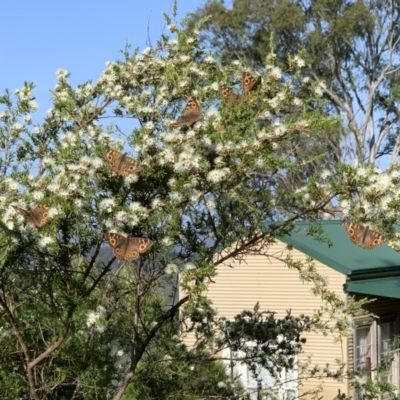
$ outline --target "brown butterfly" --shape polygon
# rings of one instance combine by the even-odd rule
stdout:
[[[242,75],[242,82],[243,94],[247,96],[250,92],[255,90],[261,83],[261,76],[256,79],[250,74],[247,72],[243,72]]]
[[[131,157],[124,153],[109,149],[104,150],[104,155],[107,161],[110,165],[113,170],[118,174],[122,176],[126,176],[133,173],[138,173],[141,169],[139,164]]]
[[[351,241],[356,245],[368,250],[383,244],[387,242],[386,238],[378,232],[371,229],[367,226],[360,225],[355,223],[344,223],[345,228],[349,236]]]
[[[115,233],[106,233],[105,238],[113,249],[113,253],[117,258],[125,260],[131,260],[136,259],[139,255],[139,253],[143,253],[147,251],[152,245],[152,241],[146,238],[132,237],[125,237],[119,234]]]
[[[226,105],[230,106],[231,105],[235,103],[240,97],[241,96],[233,92],[230,88],[223,86],[221,86],[220,89],[220,93],[224,100]]]
[[[177,121],[172,124],[172,127],[176,128],[176,127],[188,125],[189,126],[193,124],[201,118],[201,108],[195,96],[189,99],[189,100],[182,113],[181,117],[179,117]]]
[[[11,206],[22,214],[31,222],[38,228],[39,228],[45,225],[48,221],[48,211],[49,207],[48,206],[40,205],[37,206],[31,211],[26,210],[17,206]]]

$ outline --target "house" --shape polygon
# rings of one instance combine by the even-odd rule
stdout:
[[[230,266],[218,266],[218,275],[214,278],[215,284],[210,284],[208,294],[218,311],[219,315],[231,318],[245,309],[252,309],[256,302],[260,302],[260,309],[278,312],[276,317],[283,317],[290,308],[292,315],[305,314],[311,315],[322,305],[320,298],[313,295],[310,284],[303,284],[299,279],[297,271],[290,269],[281,261],[289,251],[293,259],[305,261],[309,255],[313,258],[318,271],[327,278],[330,290],[343,297],[353,295],[357,298],[377,299],[364,307],[366,311],[374,313],[376,317],[357,317],[357,326],[351,336],[341,342],[335,342],[332,336],[313,333],[305,334],[307,341],[303,347],[304,352],[298,356],[300,363],[310,357],[313,365],[317,364],[322,368],[328,363],[333,370],[337,364],[335,360],[340,359],[352,369],[370,371],[366,374],[373,376],[378,365],[386,367],[383,379],[394,384],[400,389],[399,355],[393,348],[393,340],[400,332],[400,255],[387,245],[379,246],[371,250],[366,250],[353,244],[339,221],[322,221],[324,230],[333,244],[332,246],[315,240],[306,233],[310,223],[298,222],[294,231],[271,246],[268,251],[269,257],[257,255],[248,255],[244,262],[231,262]],[[286,371],[289,383],[281,388],[280,398],[308,398],[307,393],[321,384],[320,399],[335,399],[339,393],[357,397],[345,379],[341,382],[330,379],[319,380],[307,379],[300,387],[295,384],[298,371]],[[257,393],[257,384],[243,365],[238,365],[230,372],[239,374],[251,393]],[[262,386],[273,385],[266,376]]]

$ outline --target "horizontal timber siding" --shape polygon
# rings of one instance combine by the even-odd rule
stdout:
[[[218,265],[218,275],[212,279],[216,282],[209,285],[208,297],[212,300],[220,316],[231,318],[245,309],[252,309],[258,301],[262,310],[276,311],[278,317],[286,316],[286,310],[290,310],[293,316],[301,314],[312,315],[315,310],[321,307],[322,301],[311,293],[312,285],[301,283],[297,271],[288,269],[284,263],[271,257],[256,255],[248,255],[243,263],[235,262],[229,264],[233,267]],[[301,362],[311,355],[312,365],[317,364],[323,368],[328,363],[332,366],[332,370],[336,370],[335,359],[341,359],[346,363],[347,355],[346,343],[334,343],[333,338],[321,334],[309,333],[305,335],[307,341],[304,347],[304,353],[299,357]],[[343,275],[320,263],[315,262],[319,272],[328,278],[329,288],[344,297],[343,286],[345,279]],[[341,393],[346,393],[346,385],[327,379],[323,384],[323,399],[333,399],[341,389]],[[286,245],[280,241],[271,246],[268,253],[284,259],[288,251]],[[299,389],[301,394],[316,387],[321,381],[309,380],[304,382],[303,386]],[[294,249],[290,251],[293,259],[303,261],[308,257],[304,254]],[[185,340],[188,346],[194,344],[190,337]]]

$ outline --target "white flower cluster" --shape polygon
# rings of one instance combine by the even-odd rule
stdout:
[[[221,169],[215,169],[210,171],[207,176],[207,180],[212,183],[218,183],[224,180],[230,173],[230,172],[229,168],[223,168]]]
[[[96,307],[96,311],[92,311],[88,313],[87,317],[86,326],[91,329],[93,329],[98,332],[100,333],[104,332],[105,328],[105,326],[102,320],[106,313],[106,309],[101,306]]]
[[[201,160],[200,156],[195,153],[195,148],[193,147],[186,146],[183,150],[178,156],[178,158],[174,165],[174,169],[177,173],[181,173],[193,170],[198,170],[201,164]]]

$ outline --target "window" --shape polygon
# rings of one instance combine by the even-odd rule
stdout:
[[[399,361],[398,350],[393,348],[393,340],[396,334],[395,327],[395,315],[390,316],[383,316],[378,320],[371,319],[363,321],[355,331],[354,338],[354,370],[363,372],[365,378],[377,379],[378,375],[381,381],[389,383],[399,387]],[[357,396],[362,399],[362,392]],[[382,399],[390,398],[382,395]]]
[[[293,400],[298,398],[298,387],[297,383],[298,373],[297,368],[290,371],[283,371],[279,374],[279,378],[275,379],[266,369],[261,369],[257,380],[256,378],[245,364],[237,360],[244,357],[245,353],[240,351],[236,352],[226,348],[224,357],[229,359],[224,361],[229,367],[229,372],[232,378],[239,378],[249,394],[251,400],[268,400],[268,397],[261,397],[261,392],[266,389],[269,389],[273,391],[279,399],[286,400]]]

